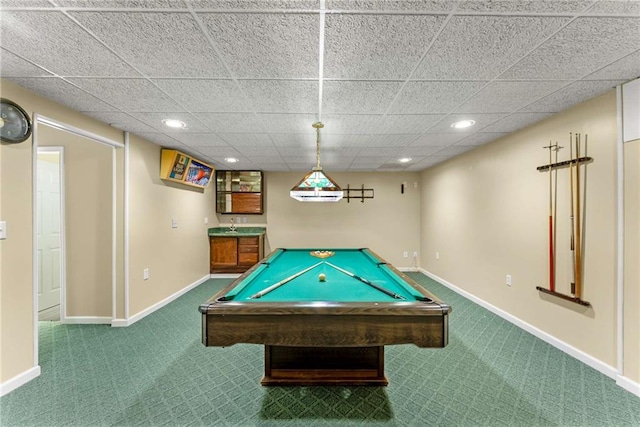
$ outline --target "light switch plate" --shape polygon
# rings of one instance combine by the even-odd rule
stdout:
[[[0,239],[6,239],[7,237],[7,226],[6,221],[0,221]]]

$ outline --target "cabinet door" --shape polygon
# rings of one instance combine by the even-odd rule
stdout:
[[[214,267],[223,267],[236,266],[238,262],[237,238],[233,237],[213,237],[210,242],[211,266]]]

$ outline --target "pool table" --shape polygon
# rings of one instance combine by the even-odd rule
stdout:
[[[451,308],[369,249],[280,249],[274,251],[198,308],[202,315],[202,341],[205,346],[230,346],[237,343],[255,343],[265,345],[265,373],[261,383],[267,385],[388,385],[384,370],[384,346],[411,343],[419,347],[440,348],[448,344],[448,318]]]

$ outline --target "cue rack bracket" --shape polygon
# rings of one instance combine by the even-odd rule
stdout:
[[[593,162],[593,158],[589,157],[582,157],[577,160],[576,159],[568,160],[556,163],[549,164],[537,167],[537,170],[541,172],[546,171],[551,169],[551,170],[563,168],[568,166],[571,164],[575,164],[579,161],[580,165],[584,165],[584,164]]]
[[[348,184],[346,189],[343,189],[344,197],[349,204],[350,199],[359,199],[363,204],[365,199],[374,199],[374,189],[365,189],[363,183],[361,188],[351,188]]]

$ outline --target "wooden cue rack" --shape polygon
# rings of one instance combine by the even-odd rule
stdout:
[[[572,181],[571,182],[572,192],[571,197],[572,210],[574,205],[573,184],[574,167],[575,169],[577,189],[576,193],[578,209],[580,206],[580,183],[579,181],[580,167],[592,162],[594,158],[588,157],[579,157],[579,149],[580,145],[579,140],[580,136],[576,133],[576,157],[569,160],[553,163],[537,167],[538,172],[553,172],[551,171],[569,167]],[[558,293],[550,283],[550,289],[539,286],[535,287],[538,291],[587,307],[591,306],[590,302],[586,301],[581,298],[581,281],[582,259],[574,255],[574,272],[576,283],[571,283],[571,291],[575,295],[570,295],[559,292]],[[577,215],[578,221],[575,228],[579,228],[583,226]],[[572,244],[571,249],[574,250],[573,241],[573,232],[574,226],[572,222]],[[552,276],[554,269],[553,264],[551,264]],[[552,240],[555,241],[555,231]],[[570,135],[570,144],[573,142]],[[585,139],[585,150],[586,148],[586,137]],[[573,209],[571,219],[573,220]],[[549,263],[553,263],[552,259]],[[552,146],[544,148],[551,148]],[[553,251],[555,254],[555,247]]]

